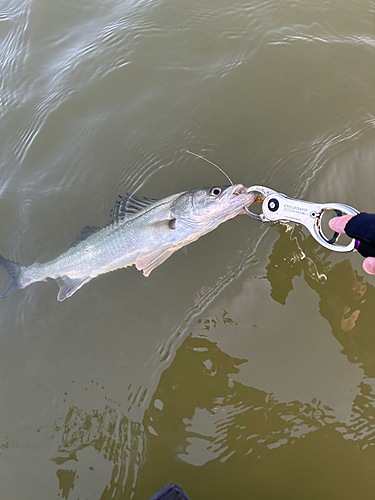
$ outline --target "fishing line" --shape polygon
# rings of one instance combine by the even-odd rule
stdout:
[[[182,151],[184,151],[188,153],[206,161],[217,168],[222,174],[224,174],[231,184],[233,187],[234,185],[232,181],[228,175],[217,165],[211,161],[204,157],[200,155],[185,149],[182,149]]]

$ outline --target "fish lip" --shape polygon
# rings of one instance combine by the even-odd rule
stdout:
[[[236,212],[241,214],[245,214],[245,207],[248,207],[252,205],[256,199],[255,193],[245,186],[241,184],[233,186],[231,193],[231,204],[233,208]]]
[[[241,194],[245,194],[248,188],[247,188],[243,185],[242,184],[238,184],[238,185],[233,186],[232,195],[233,195],[237,196]]]
[[[254,199],[251,199],[254,197],[254,193],[250,189],[245,186],[241,184],[234,185],[230,196],[234,196],[233,202],[237,204],[241,199],[244,207],[253,203]],[[239,197],[241,198],[236,198]]]

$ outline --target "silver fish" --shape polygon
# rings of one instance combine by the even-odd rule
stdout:
[[[56,280],[60,288],[57,298],[60,302],[69,297],[85,284],[97,276],[120,268],[135,265],[146,277],[176,251],[214,229],[222,223],[240,213],[245,213],[244,209],[256,200],[256,194],[249,192],[245,186],[239,184],[230,186],[217,186],[210,188],[199,188],[176,194],[160,200],[141,198],[129,195],[119,201],[112,213],[110,223],[102,228],[90,226],[85,227],[70,248],[55,259],[45,263],[36,263],[29,265],[22,265],[0,256],[0,262],[6,269],[10,277],[10,284],[3,297],[18,289],[22,289],[33,283],[51,278]]]

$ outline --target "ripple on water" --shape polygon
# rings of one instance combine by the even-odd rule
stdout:
[[[87,495],[88,487],[87,480],[91,484],[94,480],[95,496],[100,491],[116,498],[124,494],[130,497],[136,486],[140,466],[144,460],[145,446],[145,438],[141,425],[130,420],[115,409],[108,406],[101,412],[94,410],[90,412],[86,412],[76,407],[72,406],[64,417],[56,421],[54,432],[61,440],[57,455],[52,459],[58,467],[56,473],[59,480],[59,487],[67,497],[71,489],[79,491],[81,481]],[[99,472],[98,477],[86,477],[88,469]]]
[[[27,79],[23,73],[28,53],[28,35],[27,30],[30,14],[30,2],[12,2],[8,4],[7,10],[0,13],[0,33],[1,37],[0,48],[0,63],[2,70],[2,74],[0,90],[0,117],[3,118],[6,114],[11,112],[20,105],[21,94],[20,90],[25,91]]]

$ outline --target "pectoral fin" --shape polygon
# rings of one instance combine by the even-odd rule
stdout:
[[[60,288],[57,298],[58,301],[62,301],[74,294],[81,287],[92,279],[91,277],[76,278],[74,279],[67,276],[63,276],[56,279],[57,282]]]
[[[145,277],[148,277],[153,270],[160,265],[173,254],[177,250],[172,248],[160,250],[146,254],[141,255],[135,260],[135,265],[138,270],[142,270]]]
[[[170,218],[172,219],[166,219],[160,220],[150,223],[148,227],[149,231],[154,231],[152,232],[158,231],[175,230],[178,226],[177,220],[174,218]]]

